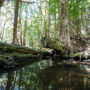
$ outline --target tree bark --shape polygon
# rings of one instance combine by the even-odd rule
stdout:
[[[19,4],[20,0],[16,0],[15,13],[14,22],[13,35],[13,43],[17,43],[17,26],[18,20],[18,16]]]
[[[19,38],[19,42],[21,46],[23,44],[22,37],[22,8],[21,10],[22,6],[22,3],[20,3],[20,8],[21,6],[19,13],[19,30],[20,36],[17,38]]]
[[[69,25],[68,12],[68,0],[61,0],[61,19],[60,32],[60,41],[63,43],[68,44],[66,45],[70,46],[70,40],[69,29]]]

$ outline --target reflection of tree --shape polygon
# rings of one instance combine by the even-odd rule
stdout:
[[[19,83],[18,87],[19,85],[19,90],[20,90],[20,88],[22,84],[22,69],[20,69],[19,72]]]
[[[38,63],[37,65],[36,63],[32,65],[21,69],[17,71],[19,72],[18,73],[16,85],[18,85],[19,89],[20,90],[21,87],[23,90],[37,90],[35,89],[40,88],[39,84],[38,85],[39,81],[38,77],[39,69]],[[40,90],[42,89],[38,89]]]
[[[18,84],[19,90],[20,90],[20,88],[24,89],[25,90],[36,90],[37,89],[42,90],[43,86],[42,83],[39,82],[41,82],[39,77],[40,69],[40,65],[39,67],[38,63],[35,63],[30,66],[23,68],[19,70],[18,71],[17,79],[18,77],[16,84],[17,86]],[[50,62],[44,61],[46,62],[42,64],[46,65],[43,67],[47,67],[47,64],[49,67],[48,63]],[[44,83],[43,82],[43,84],[44,84]]]
[[[9,72],[7,78],[8,78],[6,88],[6,90],[11,90],[13,78],[13,73],[11,72]]]

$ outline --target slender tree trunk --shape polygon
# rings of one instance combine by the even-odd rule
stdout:
[[[75,16],[76,34],[78,34],[76,35],[76,38],[81,38],[81,17],[79,18],[77,15]],[[75,7],[77,9],[77,11],[79,11],[79,7],[78,7],[79,6],[79,0],[76,1],[77,7]],[[80,13],[82,17],[82,12]],[[75,14],[76,14],[76,13]]]
[[[5,27],[7,20],[4,24],[2,33],[1,40],[2,41],[3,41],[4,33]]]
[[[16,0],[15,13],[14,22],[13,35],[13,43],[17,43],[17,26],[18,20],[18,16],[19,4],[20,0]]]
[[[56,13],[54,16],[54,28],[55,32],[57,32],[56,27]]]
[[[54,38],[58,37],[55,35],[57,35],[57,31],[56,24],[57,26],[56,17],[56,12],[55,10],[54,19],[54,33],[55,31]]]
[[[41,43],[44,45],[42,46],[46,46],[47,41],[46,43],[47,37],[47,33],[46,20],[46,8],[45,7],[46,3],[42,4],[44,3],[41,4],[40,2],[40,11],[42,15],[42,22],[41,20],[42,24],[41,26],[44,33],[43,32]],[[46,1],[47,0],[45,0],[45,1]],[[43,41],[43,42],[42,43],[42,41]]]
[[[25,47],[26,43],[26,38],[27,26],[27,15],[28,11],[27,13],[27,6],[25,11],[26,13],[26,15],[24,24],[24,28],[23,39],[23,44]]]
[[[19,36],[20,40],[20,44],[22,45],[23,44],[22,39],[22,24],[21,20],[22,22],[22,17],[20,16],[22,16],[21,13],[22,15],[22,10],[20,7],[19,17],[19,21],[20,27],[19,25],[20,32],[19,30],[20,34],[20,38]],[[22,3],[20,3],[20,5],[22,8]]]
[[[61,19],[60,32],[60,41],[68,45],[69,47],[70,45],[70,40],[69,29],[69,25],[68,12],[68,0],[61,0]]]
[[[85,32],[87,36],[88,34],[88,22],[86,16],[85,18]]]
[[[50,31],[51,23],[50,12],[51,11],[49,10],[48,21],[49,19],[48,28],[48,36],[50,39]],[[51,3],[50,5],[50,0],[49,1],[49,8],[50,10],[50,7]]]
[[[90,14],[87,12],[90,12],[90,6],[89,4],[86,10],[85,17],[85,32],[88,37],[89,30],[90,28],[89,27],[90,21],[89,23],[90,19]]]
[[[24,28],[23,39],[23,44],[25,47],[26,43],[26,35],[27,23],[27,19],[26,17]]]
[[[25,47],[26,43],[26,29],[24,29],[23,40],[23,44]]]

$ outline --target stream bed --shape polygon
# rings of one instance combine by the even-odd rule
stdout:
[[[52,60],[43,60],[45,61],[36,62],[32,64],[24,66],[24,67],[16,69],[17,70],[10,71],[6,73],[0,73],[0,90],[90,90],[90,66],[88,65],[70,65],[54,63]]]

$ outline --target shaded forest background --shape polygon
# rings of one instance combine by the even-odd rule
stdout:
[[[0,10],[0,41],[9,43],[13,43],[25,46],[32,47],[40,48],[43,47],[47,47],[48,44],[52,42],[55,44],[59,44],[56,42],[59,42],[73,49],[78,50],[80,51],[84,49],[84,45],[86,47],[90,42],[89,37],[90,39],[90,0],[4,0],[4,3],[1,5]]]

